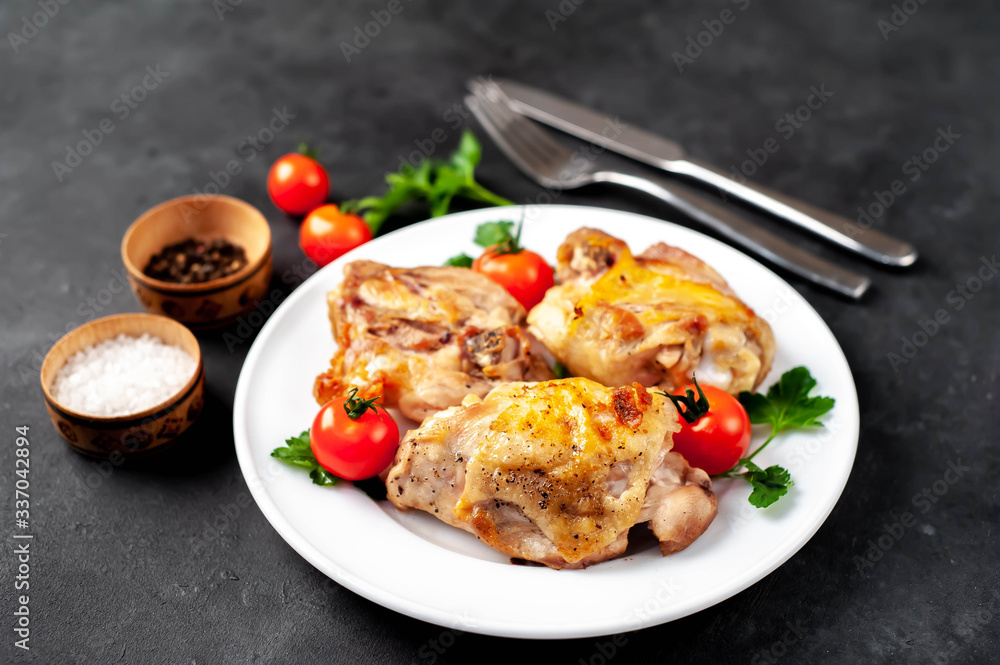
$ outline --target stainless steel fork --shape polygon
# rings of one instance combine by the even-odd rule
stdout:
[[[802,250],[710,200],[676,187],[659,178],[636,172],[603,168],[600,159],[590,154],[593,150],[572,151],[557,142],[537,124],[517,112],[497,85],[487,82],[476,82],[471,85],[473,95],[466,97],[466,104],[498,146],[523,172],[542,186],[554,190],[573,189],[596,183],[611,183],[639,190],[656,197],[736,243],[777,265],[827,288],[858,300],[870,286],[869,278],[838,266]]]

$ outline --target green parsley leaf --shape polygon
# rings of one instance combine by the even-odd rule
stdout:
[[[462,135],[458,149],[450,157],[447,164],[457,174],[463,179],[463,185],[456,195],[473,200],[498,206],[511,205],[512,202],[489,191],[474,180],[474,170],[481,160],[482,150],[480,145],[471,131],[465,130]]]
[[[471,131],[466,130],[462,134],[458,148],[451,156],[449,162],[457,171],[471,177],[476,167],[480,163],[482,152],[481,146]]]
[[[276,458],[287,463],[312,470],[316,465],[315,459],[311,451],[303,452],[289,448],[278,448],[273,451],[271,455]]]
[[[835,402],[834,398],[808,395],[818,384],[805,367],[797,367],[784,373],[776,384],[771,386],[766,395],[744,391],[739,394],[739,401],[746,411],[752,424],[771,424],[772,430],[766,441],[747,457],[739,460],[733,468],[728,471],[712,477],[742,477],[752,484],[753,490],[749,498],[750,503],[759,508],[767,507],[786,494],[793,483],[787,470],[777,465],[762,469],[751,461],[781,432],[790,428],[823,427],[818,418],[831,410]],[[746,472],[738,471],[745,466]]]
[[[305,449],[311,451],[310,434],[310,430],[305,430],[300,435],[286,439],[286,446],[295,449]]]
[[[309,469],[314,468],[317,464],[311,449],[308,430],[299,435],[286,440],[286,446],[277,448],[271,453],[272,456],[284,462]]]
[[[738,399],[746,410],[753,424],[771,424],[773,428],[772,436],[792,427],[823,426],[817,419],[833,408],[835,400],[829,397],[810,397],[809,394],[816,385],[816,381],[805,367],[798,367],[784,373],[778,382],[770,387],[766,396],[759,393],[741,392]]]
[[[474,172],[481,158],[481,147],[474,135],[467,129],[462,136],[457,150],[446,160],[425,159],[416,166],[404,164],[398,172],[388,174],[385,179],[390,188],[382,197],[372,196],[343,202],[340,207],[343,212],[360,215],[375,234],[387,218],[408,202],[413,201],[424,202],[428,207],[432,217],[448,214],[452,201],[456,196],[497,206],[512,205],[511,201],[491,192],[475,181]]]
[[[568,368],[560,362],[557,361],[552,369],[556,379],[562,379],[571,377]]]
[[[332,486],[337,484],[340,479],[321,467],[313,454],[309,438],[309,429],[298,435],[285,440],[287,445],[273,449],[271,456],[288,464],[304,468],[310,471],[310,477],[314,484],[322,486]]]
[[[512,241],[514,237],[510,230],[514,228],[515,223],[511,221],[498,221],[496,222],[487,222],[479,225],[476,230],[474,241],[477,245],[484,247],[489,247],[506,243]]]
[[[753,488],[748,501],[757,508],[765,508],[776,502],[779,498],[787,493],[789,488],[794,484],[788,471],[782,467],[775,465],[763,469],[747,459],[744,464],[748,470],[744,475]]]
[[[398,173],[392,173],[385,176],[390,189],[381,197],[371,196],[356,200],[344,201],[340,207],[344,213],[360,214],[374,235],[386,219],[411,200],[420,199],[429,188],[431,163],[425,160],[418,169],[405,164]]]
[[[434,181],[427,196],[432,217],[442,216],[448,213],[453,198],[465,189],[466,177],[449,165],[440,165],[436,171]]]
[[[474,259],[466,254],[462,253],[448,259],[443,265],[447,266],[471,268]]]
[[[341,480],[325,469],[317,465],[309,474],[314,484],[322,486],[334,486]]]

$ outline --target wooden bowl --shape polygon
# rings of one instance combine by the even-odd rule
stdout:
[[[205,329],[227,325],[258,306],[267,296],[272,270],[271,235],[267,220],[256,208],[236,198],[218,195],[192,195],[169,200],[143,213],[127,230],[122,241],[121,253],[130,283],[137,298],[147,311],[168,316],[194,329]],[[154,279],[143,273],[152,256],[166,247],[190,238],[205,240],[223,238],[244,248],[248,264],[235,273],[219,279],[195,284],[180,284]]]
[[[204,402],[204,371],[199,344],[192,332],[179,323],[166,317],[140,313],[108,316],[91,321],[69,332],[54,345],[43,360],[40,375],[46,406],[53,423],[65,440],[77,451],[93,457],[117,459],[142,456],[163,448],[192,424],[201,412]],[[139,337],[144,333],[160,338],[163,342],[180,347],[197,361],[197,369],[185,386],[169,399],[147,410],[131,415],[115,417],[101,417],[79,413],[60,404],[54,397],[52,389],[57,373],[72,355],[85,348],[122,334]]]

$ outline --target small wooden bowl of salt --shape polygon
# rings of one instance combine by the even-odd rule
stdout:
[[[198,340],[184,325],[164,316],[135,313],[110,316],[94,320],[69,332],[54,345],[43,361],[40,376],[47,409],[54,424],[65,440],[77,451],[93,457],[117,459],[142,456],[165,447],[190,426],[201,412],[204,402],[204,371]]]

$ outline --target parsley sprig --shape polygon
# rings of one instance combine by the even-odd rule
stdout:
[[[463,253],[447,259],[444,264],[445,266],[469,268],[473,266],[474,259],[466,254]]]
[[[481,159],[482,148],[472,132],[467,130],[462,135],[458,148],[447,160],[425,159],[416,166],[404,164],[399,171],[386,175],[389,190],[382,196],[371,196],[343,202],[340,207],[343,212],[361,215],[374,235],[387,218],[403,205],[411,201],[423,201],[428,205],[432,218],[447,214],[452,201],[456,196],[497,206],[512,205],[511,201],[488,190],[475,180],[474,172]]]
[[[788,471],[779,465],[773,465],[763,469],[748,459],[741,461],[748,471],[741,474],[751,485],[753,489],[748,499],[749,503],[759,508],[769,507],[787,493],[790,487],[794,484]]]
[[[523,227],[523,214],[522,219],[516,224],[511,221],[500,221],[486,222],[477,226],[473,241],[478,245],[484,248],[491,249],[491,253],[495,255],[512,254],[520,253],[524,249],[520,244],[521,231]],[[445,260],[444,266],[467,267],[472,267],[474,259],[463,253]]]
[[[748,502],[759,508],[770,506],[787,493],[793,482],[788,471],[781,466],[773,465],[763,469],[752,461],[781,432],[795,428],[824,427],[818,418],[831,410],[835,402],[834,398],[809,395],[817,383],[806,367],[797,367],[784,373],[776,384],[771,386],[766,395],[745,391],[740,393],[739,400],[747,412],[752,424],[770,424],[772,428],[768,439],[747,457],[739,460],[733,468],[714,477],[742,477],[754,487]]]
[[[770,437],[748,458],[751,459],[767,446],[778,434],[790,428],[824,427],[817,419],[831,410],[836,402],[833,398],[820,396],[810,397],[809,394],[817,384],[806,367],[798,367],[784,373],[776,384],[772,385],[766,395],[745,391],[740,393],[739,400],[747,411],[752,424],[772,424],[772,431]]]
[[[475,243],[485,248],[493,248],[493,253],[497,255],[508,254],[518,254],[524,249],[520,244],[520,238],[523,225],[523,217],[516,225],[511,221],[488,222],[478,225],[474,239]]]
[[[310,471],[309,475],[313,483],[320,486],[328,487],[336,485],[342,480],[319,465],[312,452],[309,437],[310,431],[306,430],[299,435],[286,440],[286,445],[273,450],[271,456],[288,464],[306,469]],[[353,485],[360,489],[372,499],[377,501],[386,500],[386,487],[379,477],[373,477],[365,480],[353,481]],[[367,408],[375,408],[372,401]]]
[[[311,449],[309,434],[309,429],[299,435],[286,439],[286,445],[273,450],[271,456],[291,465],[308,469],[310,478],[314,484],[322,486],[334,486],[341,480],[319,465]]]

